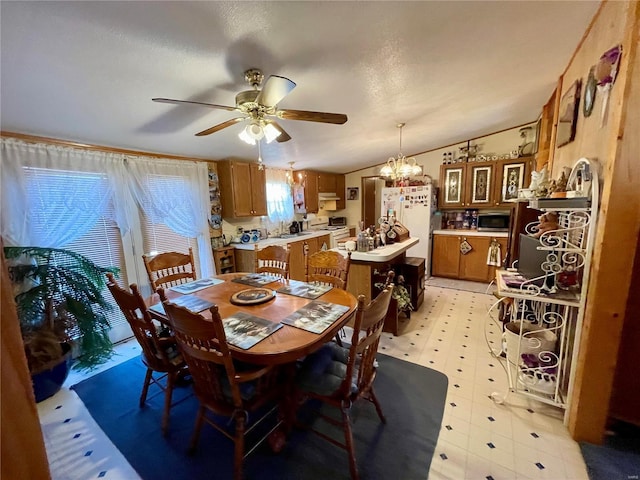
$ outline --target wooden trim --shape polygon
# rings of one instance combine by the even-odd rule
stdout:
[[[556,144],[557,127],[560,109],[562,95],[561,94],[564,76],[561,76],[558,80],[556,88],[554,111],[553,118],[551,136],[549,148],[549,155],[547,163],[547,172],[548,178],[552,178],[553,166],[555,156]]]
[[[623,89],[622,101],[611,105],[609,121],[616,122],[607,141],[612,156],[607,159],[600,213],[591,268],[594,274],[590,277],[583,327],[575,373],[575,382],[568,412],[568,428],[574,440],[602,444],[608,415],[615,370],[629,292],[637,290],[637,285],[631,285],[633,262],[638,246],[637,240],[640,230],[640,196],[636,193],[640,182],[640,164],[637,160],[637,153],[640,149],[640,139],[637,134],[640,124],[640,75],[633,72],[640,68],[638,45],[640,38],[640,2],[634,2],[629,9],[623,45],[624,53],[616,86]]]
[[[86,144],[60,139],[18,133],[5,131],[0,131],[0,137],[5,138],[14,138],[29,143],[45,143],[67,147],[79,148],[87,150],[138,156],[144,156],[168,159],[194,161],[201,161],[214,162],[214,159],[197,158],[173,155],[140,151],[116,148],[90,144]]]
[[[408,157],[412,157],[428,153],[446,148],[457,145],[461,143],[468,142],[486,137],[504,132],[510,130],[534,124],[537,122],[537,118],[536,120],[529,122],[524,123],[516,126],[506,128],[483,135],[456,142],[450,144],[427,150],[411,154],[412,155],[405,155]],[[359,168],[355,170],[344,173],[345,175],[372,168],[379,166],[385,165],[387,161],[380,163],[365,167]]]

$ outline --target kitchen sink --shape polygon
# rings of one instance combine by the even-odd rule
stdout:
[[[280,234],[279,237],[284,239],[293,238],[310,234],[312,232],[300,232],[298,233]]]

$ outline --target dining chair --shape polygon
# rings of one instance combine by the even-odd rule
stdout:
[[[341,289],[346,290],[350,264],[351,252],[348,252],[346,257],[339,253],[334,251],[320,251],[312,254],[308,254],[309,248],[306,242],[304,246],[305,264],[305,276],[307,282],[316,282],[324,284],[328,284]]]
[[[279,276],[285,279],[289,279],[289,268],[290,248],[288,244],[285,249],[285,247],[273,245],[274,246],[268,246],[262,249],[258,250],[258,246],[256,243],[255,268],[255,273],[267,273]]]
[[[153,383],[165,393],[164,408],[161,427],[163,435],[167,434],[174,386],[179,376],[187,373],[186,364],[178,351],[175,339],[171,336],[165,337],[159,335],[157,327],[148,313],[145,302],[140,293],[136,284],[130,284],[131,292],[121,288],[116,282],[112,273],[107,273],[107,286],[130,326],[142,350],[141,355],[141,360],[147,368],[139,403],[141,408],[145,405],[149,386]],[[154,372],[162,374],[154,377]],[[165,385],[161,382],[166,379]]]
[[[190,246],[188,254],[176,252],[165,252],[154,254],[142,254],[144,263],[153,291],[156,291],[160,287],[173,286],[192,281],[196,279],[196,274],[195,265],[192,248]]]
[[[245,453],[245,436],[266,418],[276,412],[282,399],[283,388],[279,383],[280,370],[272,366],[258,366],[233,361],[227,341],[222,321],[216,305],[210,308],[212,320],[174,304],[166,299],[164,291],[161,287],[158,291],[171,324],[180,350],[189,368],[193,381],[195,394],[200,403],[195,422],[194,430],[188,451],[193,452],[197,445],[202,425],[206,422],[234,442],[234,479],[241,480],[244,458],[281,426],[282,422],[277,418],[272,427]],[[231,421],[235,427],[232,435],[228,430],[228,426]],[[227,417],[229,421],[216,420],[210,416]]]
[[[352,405],[357,401],[362,399],[373,403],[381,422],[386,423],[381,406],[374,392],[373,386],[376,375],[377,364],[375,359],[387,311],[389,307],[394,284],[388,284],[385,288],[369,305],[365,305],[365,295],[359,295],[354,328],[350,346],[344,347],[332,342],[325,344],[321,349],[305,358],[296,376],[295,401],[299,403],[298,399],[316,399],[329,406],[340,410],[342,416],[339,420],[325,413],[317,412],[320,418],[335,426],[342,427],[344,435],[344,443],[315,428],[308,426],[313,432],[331,443],[348,451],[351,479],[359,479],[355,453],[350,414]]]

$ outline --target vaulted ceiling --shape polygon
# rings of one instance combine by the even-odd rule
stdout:
[[[282,119],[277,121],[293,140],[262,145],[265,164],[284,168],[293,160],[296,167],[345,172],[376,164],[399,152],[397,122],[405,122],[401,151],[409,155],[536,120],[599,5],[596,1],[577,2],[541,1],[295,2],[53,2],[15,1],[0,3],[1,26],[0,127],[4,130],[129,149],[210,159],[257,158],[257,148],[238,140],[243,121],[205,137],[194,134],[239,115],[234,112],[192,105],[174,105],[151,102],[153,96],[234,106],[236,93],[248,89],[243,72],[252,67],[293,80],[298,86],[278,104],[279,108],[347,114],[348,122],[338,125]]]

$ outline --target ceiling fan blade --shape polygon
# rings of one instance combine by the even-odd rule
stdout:
[[[276,139],[277,142],[282,143],[291,140],[291,138],[287,132],[277,123],[273,121],[269,122],[269,123],[273,125],[280,133],[280,134]]]
[[[208,129],[202,131],[195,134],[197,136],[205,136],[216,132],[246,119],[246,117],[238,117],[231,119],[224,122],[216,125]]]
[[[192,101],[179,100],[164,98],[153,98],[152,101],[160,103],[176,104],[177,105],[186,104],[203,106],[211,108],[220,109],[230,111],[234,111],[239,110],[235,107],[200,102]]]
[[[295,83],[289,79],[281,76],[271,75],[267,80],[263,88],[256,98],[256,103],[269,107],[272,107],[276,105],[297,86]]]
[[[323,123],[340,124],[345,124],[348,118],[347,115],[334,113],[293,110],[288,109],[284,110],[280,110],[276,112],[276,116],[283,119],[292,120],[310,121]]]

